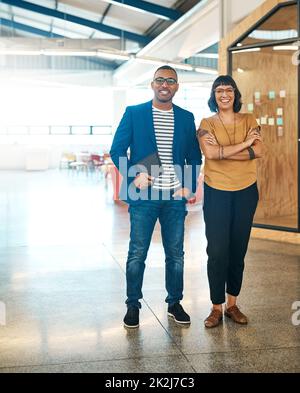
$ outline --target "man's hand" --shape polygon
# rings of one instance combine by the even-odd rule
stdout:
[[[179,197],[183,198],[188,199],[191,194],[190,190],[187,188],[182,188],[178,190],[173,194],[173,198],[178,197]]]
[[[154,178],[155,177],[152,177],[146,173],[141,173],[133,180],[134,184],[138,189],[142,190],[147,188],[153,184]]]

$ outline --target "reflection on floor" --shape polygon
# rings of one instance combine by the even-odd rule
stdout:
[[[292,304],[300,299],[300,246],[280,244],[252,239],[246,261],[244,285],[240,299],[241,308],[250,318],[249,326],[237,326],[229,319],[216,329],[205,330],[203,322],[210,308],[206,270],[205,236],[201,209],[193,209],[187,218],[186,237],[185,292],[183,304],[192,317],[192,325],[184,329],[168,319],[166,311],[164,281],[164,259],[158,226],[155,232],[148,257],[144,283],[144,296],[140,328],[132,332],[123,328],[122,321],[124,315],[125,281],[124,273],[128,242],[128,220],[126,207],[112,203],[111,188],[93,176],[73,175],[48,171],[42,173],[0,172],[0,372],[289,372],[300,372],[300,325],[296,326],[292,324]],[[300,320],[294,316],[294,322]]]

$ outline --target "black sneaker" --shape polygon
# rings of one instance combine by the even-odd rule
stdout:
[[[190,324],[190,316],[185,312],[183,308],[179,303],[175,303],[174,305],[168,307],[168,315],[174,318],[174,319],[177,323],[186,324]]]
[[[129,308],[128,306],[127,312],[124,318],[124,326],[128,328],[138,328],[139,326],[139,308],[134,306],[130,306]]]

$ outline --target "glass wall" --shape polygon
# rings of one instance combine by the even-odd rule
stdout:
[[[298,37],[298,12],[297,5],[289,2],[287,6],[277,7],[272,15],[240,41],[238,46],[231,49],[231,72],[242,93],[243,103],[242,111],[253,113],[261,127],[266,150],[264,157],[258,161],[258,180],[260,195],[260,200],[255,219],[255,225],[277,229],[282,228],[299,232],[299,176],[298,172],[299,164],[298,138],[299,132],[298,106],[299,62],[295,60],[299,54],[297,41],[293,38],[288,42],[286,37],[294,37],[296,31]],[[275,38],[281,37],[283,41]]]

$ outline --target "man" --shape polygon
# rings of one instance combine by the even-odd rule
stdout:
[[[152,101],[135,106],[127,107],[122,119],[115,134],[110,153],[113,161],[123,176],[123,181],[120,196],[129,203],[129,210],[131,227],[129,249],[126,270],[127,292],[127,312],[124,319],[124,326],[128,328],[137,328],[139,324],[139,309],[141,308],[142,286],[146,258],[155,224],[158,218],[161,226],[161,233],[166,259],[166,268],[165,281],[167,293],[168,315],[174,318],[177,323],[190,324],[190,317],[181,306],[180,301],[183,297],[183,277],[184,253],[183,249],[184,235],[184,223],[186,215],[186,203],[192,192],[196,191],[197,179],[201,163],[201,154],[197,140],[193,114],[173,104],[172,100],[179,87],[177,72],[169,66],[162,66],[156,70],[151,86],[155,96]],[[162,167],[163,172],[156,172],[156,176],[152,176],[147,170],[141,170],[138,164],[147,162],[147,157],[155,164],[155,155]],[[128,148],[130,149],[130,161],[127,157]]]

